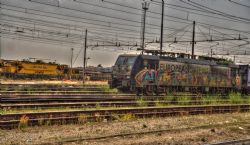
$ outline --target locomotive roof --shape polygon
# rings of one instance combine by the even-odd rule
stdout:
[[[191,59],[185,58],[180,58],[165,56],[148,55],[147,55],[140,55],[143,59],[158,60],[172,61],[174,62],[189,63],[194,64],[209,65],[215,65],[231,67],[237,68],[240,66],[233,64],[218,64],[217,62],[208,60]]]
[[[118,56],[131,57],[135,57],[139,55],[136,54],[122,54]]]

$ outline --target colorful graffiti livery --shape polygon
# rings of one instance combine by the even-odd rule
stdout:
[[[166,54],[161,56],[162,55],[157,55],[157,51],[147,51],[155,55],[132,55],[128,54],[120,55],[117,60],[113,69],[112,75],[112,79],[109,83],[112,88],[117,88],[122,91],[127,92],[134,92],[138,95],[142,93],[145,94],[153,94],[166,93],[172,91],[179,92],[183,91],[200,92],[204,93],[205,92],[218,93],[216,92],[227,93],[231,91],[239,91],[246,94],[250,91],[249,87],[247,86],[249,81],[248,79],[250,75],[248,72],[250,69],[249,65],[237,65],[230,61],[224,59],[207,57],[205,56],[200,56],[195,59],[191,59],[183,54],[177,54],[171,53],[171,55]]]

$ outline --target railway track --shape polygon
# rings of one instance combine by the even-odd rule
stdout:
[[[89,86],[70,85],[66,86],[58,85],[13,85],[15,86],[9,85],[0,85],[0,94],[27,94],[25,93],[32,94],[69,94],[67,93],[75,94],[79,93],[83,94],[90,93],[114,93],[117,91],[109,89],[109,87],[107,86],[93,86],[89,85]]]
[[[228,141],[222,142],[210,144],[205,144],[208,145],[250,145],[250,139],[240,139],[242,140],[238,140]]]
[[[57,92],[62,91],[103,91],[108,90],[108,87],[72,87],[74,86],[70,87],[43,87],[45,86],[37,87],[31,87],[33,86],[29,87],[5,87],[3,86],[0,90],[1,93],[10,93],[15,92],[15,93],[32,92],[30,93],[34,92],[38,92],[55,91],[59,91]]]
[[[117,94],[117,92],[111,91],[95,90],[96,91],[90,90],[69,90],[71,91],[64,90],[66,91],[61,90],[57,91],[53,90],[48,90],[44,91],[0,91],[0,94],[7,95],[11,94],[12,95],[19,95],[32,94],[36,95],[37,94],[99,94],[97,93],[102,94]]]
[[[2,104],[1,106],[3,110],[20,109],[18,110],[25,109],[43,109],[62,108],[90,108],[105,107],[135,107],[146,106],[150,107],[155,106],[166,106],[171,104],[172,105],[192,105],[203,104],[207,102],[199,101],[181,101],[183,102],[177,101],[167,101],[156,99],[158,100],[149,100],[141,102],[134,99],[125,98],[123,99],[108,99],[100,101],[100,99],[97,100],[100,102],[94,102],[94,100],[88,100],[85,102],[65,102],[67,103],[61,102],[38,103],[18,104]],[[221,104],[230,104],[231,102],[227,100],[222,100],[218,101],[217,99],[216,103]]]
[[[120,134],[116,134],[100,136],[85,138],[87,137],[76,137],[72,138],[62,139],[58,142],[49,143],[51,142],[44,143],[41,145],[50,145],[57,144],[72,143],[76,142],[80,143],[84,141],[90,141],[105,140],[129,137],[136,136],[140,136],[153,134],[164,133],[178,132],[195,130],[198,129],[202,129],[216,127],[221,127],[231,125],[243,124],[247,124],[250,122],[244,121],[235,123],[219,124],[215,124],[211,125],[211,124],[208,125],[194,126],[182,128],[164,129],[154,130],[139,132],[124,133]],[[239,140],[229,141],[211,144],[204,144],[207,145],[247,145],[250,143],[250,139],[243,139]]]
[[[5,104],[30,103],[46,103],[73,102],[98,102],[117,101],[134,101],[139,99],[140,98],[134,95],[122,94],[90,94],[78,95],[74,95],[70,94],[72,95],[16,95],[6,96],[2,95],[1,100],[2,103]],[[161,96],[147,96],[143,97],[143,100],[157,100],[157,99],[161,100],[165,97]]]
[[[185,115],[207,114],[220,113],[245,112],[250,110],[250,104],[242,104],[240,105],[222,105],[200,106],[196,106],[174,107],[151,107],[129,108],[123,108],[92,110],[67,111],[47,112],[31,113],[27,113],[5,114],[1,115],[2,120],[0,122],[0,128],[5,129],[18,127],[20,125],[22,118],[26,117],[27,121],[26,124],[32,126],[32,125],[57,124],[74,123],[78,123],[82,121],[99,121],[112,120],[128,115],[133,116],[137,118],[148,117],[155,117],[153,116],[162,117],[168,116]]]
[[[147,100],[161,100],[169,98],[173,98],[177,99],[181,97],[185,97],[190,99],[188,100],[198,100],[202,98],[201,94],[198,96],[194,94],[184,95],[178,95],[166,96],[162,95],[154,96],[137,96],[134,94],[130,94],[110,93],[105,94],[103,93],[94,93],[92,94],[4,94],[0,95],[2,103],[39,103],[44,102],[42,103],[51,102],[84,102],[88,101],[90,102],[97,101],[95,102],[106,101],[132,101],[140,99]]]

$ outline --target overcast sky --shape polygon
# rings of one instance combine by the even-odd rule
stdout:
[[[88,46],[87,56],[91,58],[88,62],[88,65],[94,65],[101,64],[104,66],[112,66],[119,54],[128,53],[139,53],[134,50],[140,46],[140,41],[142,6],[142,0],[61,0],[1,0],[1,28],[2,32],[1,43],[1,57],[4,59],[25,59],[29,58],[50,59],[46,61],[55,61],[59,63],[70,64],[71,54],[71,48],[74,48],[74,66],[82,66],[83,55],[81,51],[84,45],[85,30],[88,29]],[[209,55],[211,48],[217,57],[222,57],[218,54],[232,54],[231,59],[234,54],[250,53],[250,46],[248,42],[250,37],[250,0],[189,0],[166,0],[164,23],[164,41],[172,41],[176,38],[177,41],[190,41],[192,37],[192,21],[196,20],[196,40],[219,39],[232,39],[240,37],[247,40],[208,42],[195,44],[195,53],[201,55]],[[146,23],[146,37],[147,49],[159,49],[159,43],[148,43],[158,41],[160,34],[161,0],[155,0],[150,3],[147,13]],[[191,43],[164,43],[164,50],[167,51],[191,53]],[[250,63],[250,55],[245,55],[241,56],[237,56],[235,60],[246,63]],[[114,46],[119,43],[122,47]],[[98,44],[99,47],[93,47]]]

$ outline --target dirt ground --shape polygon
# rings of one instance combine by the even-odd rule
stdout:
[[[245,139],[250,138],[250,112],[246,113],[223,114],[211,115],[187,116],[176,117],[158,118],[138,119],[127,121],[117,121],[109,122],[89,123],[73,125],[50,126],[30,127],[22,129],[6,130],[0,130],[0,144],[20,144],[24,145],[29,144],[66,144],[73,145],[84,144],[88,145],[91,144],[109,145],[113,144],[118,145],[124,145],[128,144],[137,145],[174,144],[201,144],[214,143],[229,140]],[[107,135],[107,138],[100,139],[96,139],[96,137],[102,137]],[[112,136],[117,134],[125,134],[121,136]],[[148,133],[140,134],[142,132],[146,132]],[[133,135],[127,135],[131,133]]]

